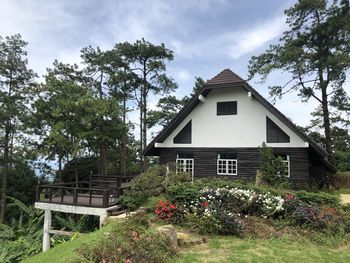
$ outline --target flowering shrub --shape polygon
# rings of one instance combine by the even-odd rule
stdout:
[[[335,214],[335,209],[331,207],[331,208],[327,207],[323,208],[313,207],[298,206],[300,207],[297,207],[294,213],[292,218],[296,224],[308,226],[319,230],[324,229],[328,227],[332,227],[336,226],[340,223],[339,219]]]
[[[237,236],[241,236],[243,230],[243,226],[237,215],[233,213],[225,211],[224,211],[217,213],[217,217],[221,224],[221,229],[220,227],[219,233],[224,235],[228,235],[232,234]]]
[[[164,220],[170,220],[172,217],[176,209],[176,207],[174,204],[167,200],[166,201],[160,200],[156,206],[155,213],[157,215],[157,219]]]
[[[258,214],[261,214],[263,218],[264,217],[272,216],[279,212],[283,211],[284,199],[278,196],[274,196],[269,193],[265,193],[267,194],[259,194],[256,199],[255,204],[258,208]]]
[[[275,196],[270,193],[259,194],[252,190],[247,190],[236,188],[231,188],[225,187],[215,189],[205,188],[200,191],[200,196],[197,200],[193,200],[184,206],[187,210],[188,213],[200,214],[217,216],[218,211],[227,211],[227,213],[232,213],[241,216],[252,215],[256,215],[264,217],[272,216],[277,213],[283,211],[284,199],[278,196]]]

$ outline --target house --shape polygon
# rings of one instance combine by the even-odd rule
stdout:
[[[161,163],[176,162],[176,168],[178,172],[182,171],[191,173],[194,178],[204,177],[254,178],[261,165],[259,147],[264,142],[273,149],[274,154],[282,157],[286,165],[282,175],[289,177],[290,181],[300,184],[304,184],[308,182],[310,176],[320,176],[328,172],[335,173],[336,169],[328,160],[327,152],[302,132],[285,116],[265,99],[243,79],[229,69],[225,69],[205,84],[192,99],[178,114],[149,144],[144,151],[144,155],[151,156],[159,156]]]

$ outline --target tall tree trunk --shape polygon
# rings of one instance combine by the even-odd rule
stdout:
[[[326,149],[329,155],[329,161],[333,162],[334,163],[332,148],[331,135],[331,128],[329,115],[328,100],[327,89],[327,85],[321,81],[320,83],[322,92],[322,103],[323,119],[324,125],[325,141]]]
[[[64,182],[62,180],[62,157],[63,159],[61,152],[58,156],[58,175],[59,183],[60,183]]]
[[[14,140],[15,130],[13,130],[10,137],[11,138],[9,144],[9,169],[11,170],[13,167],[13,150]],[[12,124],[12,128],[13,128],[16,126]]]
[[[143,98],[142,94],[143,92],[141,89],[140,102],[140,134],[140,151],[139,153],[141,170],[143,171],[143,139],[143,127],[144,123],[143,118],[143,110],[142,112],[143,106]]]
[[[78,188],[79,186],[78,181],[79,183],[78,169],[76,161],[77,161],[77,157],[74,162],[74,167],[75,181],[76,187]]]
[[[145,89],[143,94],[144,98],[144,101],[142,111],[143,119],[142,136],[142,144],[143,142],[142,149],[142,154],[147,145],[147,98],[146,100],[147,94]],[[148,158],[145,156],[143,156],[143,171],[145,171],[147,169],[148,165]]]
[[[105,146],[104,142],[100,142],[99,149],[99,156],[98,161],[99,159],[98,165],[99,169],[98,174],[101,176],[105,175],[106,165],[106,144]],[[103,100],[103,92],[102,88],[103,78],[103,72],[101,72],[100,81],[99,85],[98,86],[99,96],[100,100]]]
[[[127,133],[127,129],[124,130],[121,141],[121,154],[120,158],[121,170],[122,175],[127,175]],[[125,129],[126,127],[126,97],[127,99],[126,90],[126,82],[124,79],[123,101],[123,122]]]
[[[7,121],[5,129],[4,146],[3,166],[3,171],[2,184],[1,191],[0,212],[0,223],[3,224],[5,220],[6,200],[7,183],[7,179],[9,174],[10,166],[9,152],[10,136],[10,123],[11,122]]]

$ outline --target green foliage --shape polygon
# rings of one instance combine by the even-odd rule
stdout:
[[[220,231],[222,227],[219,220],[214,217],[210,216],[200,216],[193,214],[186,214],[185,217],[186,226],[191,229],[196,231],[200,234],[218,234]]]
[[[336,105],[339,110],[343,110],[341,101],[347,101],[347,96],[344,89],[344,85],[350,65],[350,36],[349,32],[350,24],[350,10],[348,1],[304,0],[299,0],[291,7],[285,11],[287,18],[288,30],[284,32],[277,45],[271,45],[265,52],[258,56],[253,56],[249,63],[249,74],[251,78],[256,74],[261,75],[261,80],[265,81],[268,75],[275,70],[282,70],[290,73],[291,78],[286,83],[279,86],[270,87],[270,95],[276,98],[280,98],[285,94],[292,91],[296,91],[303,101],[307,101],[311,98],[316,100],[319,104],[321,111],[321,124],[325,137],[325,143],[328,154],[332,155],[331,137],[330,108],[332,101],[337,101]]]
[[[135,209],[143,203],[148,198],[152,196],[157,196],[164,192],[164,182],[166,169],[165,166],[155,166],[150,168],[145,172],[138,176],[132,180],[132,186],[131,190],[125,193],[121,198],[121,203],[127,207],[131,209]]]
[[[140,140],[140,157],[143,168],[144,171],[148,167],[147,158],[143,156],[142,151],[146,148],[147,142],[147,130],[149,117],[148,116],[148,97],[150,93],[157,94],[166,94],[175,90],[177,86],[170,77],[166,76],[166,61],[170,61],[173,60],[173,52],[165,47],[163,43],[159,45],[155,45],[142,38],[133,43],[126,42],[117,44],[115,48],[119,53],[123,57],[131,64],[133,65],[133,73],[138,77],[138,84],[135,89],[136,101],[140,110],[140,129],[141,133]]]
[[[151,128],[158,124],[164,127],[173,119],[182,108],[184,104],[183,100],[177,99],[175,96],[171,95],[166,96],[168,97],[164,97],[159,100],[156,106],[161,110],[150,110],[149,113],[148,128]]]
[[[35,199],[36,186],[38,183],[38,179],[34,171],[29,164],[21,160],[14,160],[14,167],[10,172],[8,180],[8,184],[7,195],[11,195],[13,198],[17,199],[23,203],[28,205],[32,205],[34,203]],[[15,207],[7,207],[6,220],[13,218],[18,218],[21,212]]]
[[[152,262],[156,263],[167,262],[169,258],[172,258],[175,253],[170,244],[170,240],[166,237],[149,229],[147,224],[143,218],[131,218],[130,220],[124,221],[114,225],[107,237],[104,237],[91,244],[84,244],[77,252],[82,258],[89,262],[124,262],[128,259],[132,262]]]
[[[12,218],[9,225],[0,225],[0,243],[2,244],[0,247],[0,262],[9,262],[13,263],[18,262],[32,255],[39,253],[42,248],[42,236],[43,214],[42,212],[24,204],[18,200],[10,197],[11,202],[8,206],[12,207],[16,207],[21,213],[17,219]]]
[[[176,173],[175,171],[170,171],[167,175],[165,181],[166,187],[170,186],[171,185],[179,184],[189,182],[193,179],[192,178],[191,174],[184,172],[180,172]]]
[[[288,173],[287,168],[285,163],[284,163],[282,158],[278,156],[277,157],[273,155],[272,148],[268,147],[264,142],[260,148],[259,147],[261,159],[261,167],[260,172],[262,173],[262,177],[263,181],[269,185],[273,186],[280,185],[286,182],[287,180],[283,175],[289,174]]]
[[[215,234],[228,235],[241,236],[243,228],[241,223],[236,217],[223,211],[216,216],[202,215],[189,214],[185,215],[185,226],[186,226],[200,234]]]
[[[0,35],[0,125],[0,139],[3,170],[2,170],[0,194],[0,223],[3,223],[5,219],[6,201],[7,185],[7,180],[13,164],[13,157],[17,150],[27,150],[26,146],[22,147],[20,145],[28,145],[22,135],[27,131],[27,121],[30,111],[28,106],[33,96],[32,89],[35,84],[34,81],[36,74],[31,70],[27,68],[28,60],[27,62],[26,42],[22,40],[21,35],[17,34],[3,39]]]
[[[62,171],[62,180],[65,182],[74,182],[75,180],[75,173],[77,172],[79,180],[82,181],[89,181],[90,175],[93,174],[97,174],[97,164],[96,157],[90,156],[84,156],[77,158],[73,159],[66,163]]]
[[[93,222],[93,217],[88,215],[69,215],[65,214],[55,213],[54,215],[54,219],[53,223],[54,229],[58,229],[65,230],[78,233],[84,233],[82,232],[92,231],[96,229],[98,225],[96,218]]]
[[[174,118],[177,114],[192,98],[196,93],[206,82],[200,77],[195,77],[196,81],[195,80],[195,85],[190,96],[186,96],[179,100],[176,96],[170,95],[160,98],[157,104],[157,110],[150,110],[149,113],[148,128],[152,128],[154,126],[158,124],[164,127]]]
[[[199,198],[200,194],[201,187],[197,185],[190,183],[182,183],[182,184],[170,186],[167,190],[167,194],[169,195],[171,201],[175,203],[176,204],[184,204],[189,203],[194,200],[196,200]]]
[[[346,171],[350,171],[350,148],[349,150],[345,152],[343,151],[335,151],[334,153],[334,157],[337,167],[338,170],[343,172]]]
[[[334,207],[340,207],[340,199],[339,195],[334,195],[323,192],[315,193],[305,191],[301,190],[302,191],[296,191],[295,194],[298,199],[303,202],[310,205],[315,205],[322,206],[324,205]]]

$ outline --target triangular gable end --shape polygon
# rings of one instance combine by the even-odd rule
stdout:
[[[175,136],[173,140],[174,144],[191,144],[192,142],[192,121],[190,120],[180,132]]]
[[[268,117],[266,115],[266,142],[269,143],[288,143],[290,142],[290,138],[288,134],[287,134],[274,122]]]

